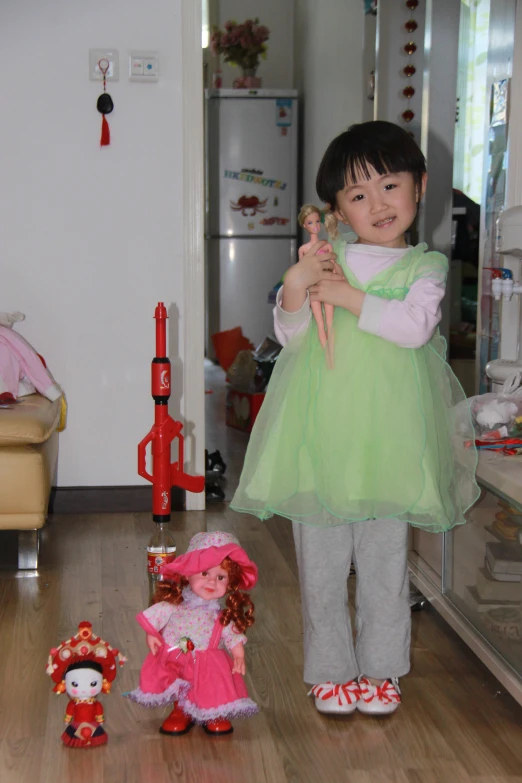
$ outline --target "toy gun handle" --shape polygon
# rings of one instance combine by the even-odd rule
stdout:
[[[139,443],[138,448],[138,474],[147,480],[152,483],[154,482],[153,476],[148,473],[146,469],[146,448],[149,442],[153,441],[154,435],[154,428],[152,428],[145,438]]]
[[[205,486],[205,478],[202,476],[191,476],[183,471],[184,459],[184,437],[181,433],[181,426],[175,437],[179,439],[178,456],[178,461],[172,464],[171,469],[171,482],[172,486],[177,486],[188,491],[195,493],[202,492]]]
[[[203,492],[205,485],[205,478],[202,476],[192,476],[179,469],[179,464],[175,462],[172,466],[171,479],[172,486],[177,486],[190,492],[196,493]]]

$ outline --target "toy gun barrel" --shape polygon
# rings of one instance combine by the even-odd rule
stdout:
[[[154,400],[157,405],[168,405],[168,401],[170,397],[171,383],[171,365],[170,360],[167,355],[166,340],[166,326],[167,312],[163,302],[159,302],[156,308],[154,317],[156,321],[156,356],[152,359],[151,376],[151,393]]]
[[[156,356],[152,359],[151,372],[151,393],[155,403],[155,421],[150,431],[138,446],[138,474],[153,484],[153,520],[157,522],[165,522],[170,521],[172,485],[192,492],[203,492],[205,481],[204,476],[192,476],[184,472],[184,438],[182,434],[182,424],[172,419],[168,412],[168,403],[171,387],[171,366],[166,347],[166,326],[167,312],[163,302],[159,302],[155,310],[156,330]],[[178,438],[178,461],[170,463],[171,442]],[[146,471],[146,447],[151,443],[152,461],[152,475]]]

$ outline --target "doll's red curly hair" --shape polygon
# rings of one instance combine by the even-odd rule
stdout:
[[[227,556],[219,565],[229,573],[229,583],[226,595],[226,606],[221,615],[221,623],[226,626],[232,623],[239,633],[245,633],[247,629],[253,625],[255,621],[254,613],[255,609],[254,605],[247,593],[240,591],[239,586],[241,582],[241,567]],[[188,584],[188,578],[179,576],[179,581],[164,581],[158,583],[153,599],[153,604],[165,601],[169,603],[178,604],[183,602],[182,591]]]

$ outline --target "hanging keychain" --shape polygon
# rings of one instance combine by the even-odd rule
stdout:
[[[100,144],[101,147],[110,145],[110,129],[105,115],[109,114],[113,111],[114,107],[113,101],[110,95],[106,91],[106,75],[110,66],[109,60],[103,58],[98,61],[98,66],[103,76],[103,92],[99,97],[97,103],[97,109],[102,115],[102,124]]]

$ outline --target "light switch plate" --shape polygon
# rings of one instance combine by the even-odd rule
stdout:
[[[158,51],[146,50],[134,50],[129,53],[129,78],[131,81],[148,82],[157,82],[159,78],[159,73],[158,69],[159,63],[159,56]],[[134,67],[137,61],[143,62],[143,69]]]
[[[103,81],[103,75],[99,68],[98,64],[100,60],[105,59],[109,62],[109,68],[106,75],[106,81],[119,81],[119,54],[117,50],[113,49],[89,49],[89,72],[90,80]]]

